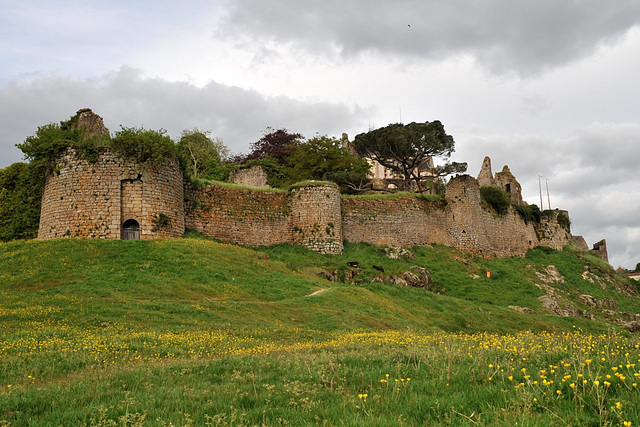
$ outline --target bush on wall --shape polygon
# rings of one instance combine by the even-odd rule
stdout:
[[[497,187],[493,186],[480,186],[480,193],[481,199],[491,207],[494,211],[500,215],[506,214],[510,205],[510,199],[507,193],[501,189]]]
[[[168,158],[175,158],[177,154],[176,146],[164,129],[159,131],[133,127],[121,127],[121,129],[111,141],[111,146],[114,151],[124,156],[135,160],[140,163],[148,163],[146,162],[160,163],[164,161]]]

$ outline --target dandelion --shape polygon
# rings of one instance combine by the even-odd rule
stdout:
[[[617,410],[621,410],[622,408],[622,403],[620,402],[616,402],[615,406]]]
[[[630,421],[624,421],[623,424],[624,427],[630,427],[632,426],[632,422]]]

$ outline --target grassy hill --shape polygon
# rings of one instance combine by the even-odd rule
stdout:
[[[323,255],[289,245],[254,249],[219,243],[192,233],[185,239],[154,241],[115,241],[81,240],[23,241],[0,244],[0,425],[406,425],[435,424],[548,423],[569,413],[577,425],[626,421],[640,415],[634,407],[638,340],[619,326],[640,312],[640,301],[635,284],[613,272],[607,264],[579,251],[531,250],[525,258],[485,259],[442,246],[413,248],[400,254],[378,246],[347,244],[342,256]],[[548,390],[541,387],[545,370],[568,370]],[[426,268],[432,280],[427,288],[401,286],[423,273]],[[606,378],[604,371],[617,366],[628,371],[625,377]],[[590,378],[578,400],[575,377]],[[597,382],[620,380],[602,393]],[[536,382],[524,376],[527,371],[537,371]],[[558,399],[573,392],[575,399]]]

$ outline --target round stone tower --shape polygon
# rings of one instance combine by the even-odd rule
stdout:
[[[53,172],[46,179],[43,195],[38,238],[44,239],[64,237],[102,238],[109,239],[150,239],[182,236],[184,232],[184,193],[183,176],[177,159],[168,159],[156,164],[139,164],[116,154],[107,148],[101,148],[96,159],[89,160],[70,147],[56,162]],[[78,111],[76,126],[85,130],[84,136],[108,136],[108,131],[102,123],[102,119],[88,109]]]
[[[336,185],[325,183],[311,183],[291,189],[291,206],[293,242],[304,246],[312,250],[323,253],[334,254],[341,253],[343,249],[343,239],[340,192]]]

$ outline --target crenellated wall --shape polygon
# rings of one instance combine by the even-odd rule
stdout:
[[[77,237],[115,239],[121,238],[121,225],[130,218],[139,223],[140,238],[145,239],[168,237],[181,237],[184,233],[184,200],[182,172],[177,160],[167,160],[164,164],[154,167],[141,165],[122,158],[107,150],[101,151],[96,162],[91,162],[76,154],[73,149],[69,149],[57,162],[53,173],[47,177],[44,189],[38,238]],[[166,218],[161,223],[159,218]]]

